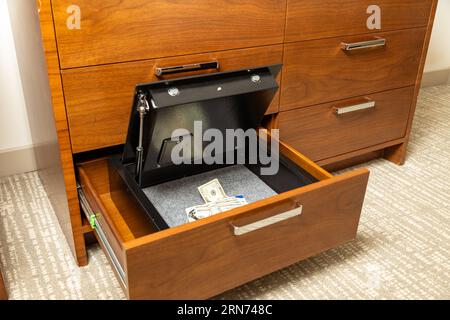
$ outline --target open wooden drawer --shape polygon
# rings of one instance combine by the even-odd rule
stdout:
[[[95,226],[97,237],[114,267],[129,299],[202,299],[211,297],[339,245],[355,239],[369,174],[368,170],[362,169],[334,177],[286,144],[280,143],[280,153],[298,167],[310,174],[318,181],[215,216],[161,231],[156,231],[145,215],[140,211],[132,196],[125,191],[113,197],[109,185],[108,160],[101,159],[79,164],[78,169],[81,200],[84,210]]]

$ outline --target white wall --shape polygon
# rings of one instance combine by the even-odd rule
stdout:
[[[432,72],[450,69],[450,0],[440,0],[438,6],[432,35],[425,68],[425,72]]]
[[[32,141],[27,117],[25,100],[23,92],[13,36],[7,4],[7,0],[0,0],[0,153],[11,151],[11,149],[20,149],[32,146]]]
[[[6,0],[8,7],[15,47],[16,58],[20,75],[25,104],[28,112],[28,122],[32,136],[32,142],[34,146],[40,146],[56,143],[56,132],[48,76],[44,50],[42,43],[38,11],[36,1],[32,0]]]

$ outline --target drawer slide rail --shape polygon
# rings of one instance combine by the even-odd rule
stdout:
[[[120,264],[111,246],[108,241],[104,231],[100,225],[97,220],[97,215],[95,214],[90,206],[82,189],[79,185],[77,189],[82,210],[90,223],[92,227],[96,232],[99,239],[102,243],[106,251],[106,252],[110,259],[114,268],[119,276],[121,281],[124,286],[126,286],[126,280],[125,282],[126,276],[124,270]]]

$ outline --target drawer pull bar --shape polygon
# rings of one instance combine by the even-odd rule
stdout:
[[[386,44],[386,39],[382,38],[377,38],[377,39],[366,41],[352,43],[348,43],[342,42],[341,46],[344,51],[351,51],[365,49],[381,47],[384,47]]]
[[[334,111],[336,115],[340,115],[358,111],[362,110],[371,109],[375,108],[376,104],[374,100],[367,99],[367,101],[365,102],[349,106],[343,107],[336,107],[335,106]]]
[[[300,206],[294,209],[262,220],[254,222],[244,226],[239,227],[232,224],[235,237],[236,236],[239,236],[258,230],[277,223],[283,221],[296,217],[301,215],[303,206]]]
[[[187,72],[202,70],[219,69],[220,65],[218,61],[213,61],[209,62],[206,62],[191,64],[175,66],[163,67],[157,67],[155,71],[155,75],[158,77],[169,74],[173,74]]]

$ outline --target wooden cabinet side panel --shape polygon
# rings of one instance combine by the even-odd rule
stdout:
[[[426,33],[421,54],[419,69],[416,80],[415,85],[415,90],[408,120],[406,132],[406,140],[401,144],[388,148],[384,150],[384,158],[390,161],[399,165],[404,164],[406,157],[408,144],[411,131],[418,98],[420,92],[422,79],[428,51],[435,18],[438,2],[438,0],[433,0],[433,1],[429,15],[429,19]]]
[[[55,212],[61,226],[62,230],[77,261],[80,266],[87,264],[87,256],[82,228],[82,224],[77,192],[75,173],[73,163],[72,152],[66,114],[60,71],[57,49],[54,30],[53,19],[50,0],[41,0],[40,5],[40,20],[42,37],[46,58],[55,121],[59,146],[61,164],[64,177],[65,186],[69,208],[69,212],[63,210]]]

